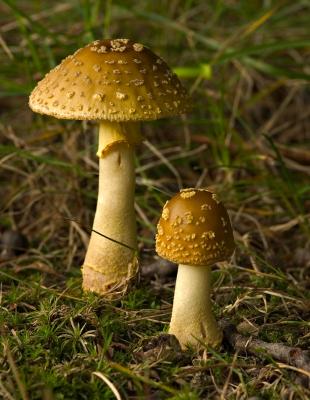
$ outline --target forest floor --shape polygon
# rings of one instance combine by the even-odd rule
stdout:
[[[309,369],[261,348],[252,351],[248,345],[255,340],[309,350],[310,190],[310,106],[309,2],[303,1],[240,1],[160,0],[156,2],[139,0],[93,1],[26,1],[3,0],[0,4],[0,267],[0,399],[189,399],[309,399]],[[136,208],[139,238],[140,280],[124,298],[112,302],[82,291],[80,266],[83,262],[96,206],[98,167],[96,155],[97,125],[93,122],[65,121],[32,113],[28,106],[28,96],[38,80],[64,57],[93,40],[108,37],[129,37],[148,46],[174,68],[193,99],[193,109],[187,116],[142,123],[144,142],[136,149]],[[215,191],[229,210],[237,247],[232,260],[213,266],[212,306],[218,321],[231,323],[248,344],[238,346],[227,336],[218,350],[207,347],[198,352],[193,349],[181,352],[175,342],[163,335],[168,331],[177,268],[161,261],[155,252],[154,235],[163,204],[182,187],[208,187]],[[8,248],[17,234],[19,251]]]

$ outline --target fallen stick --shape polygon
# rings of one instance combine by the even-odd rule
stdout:
[[[300,348],[287,346],[281,343],[269,343],[253,337],[251,336],[247,337],[237,332],[236,327],[228,321],[222,320],[220,324],[223,330],[224,338],[236,351],[244,353],[248,352],[257,355],[264,355],[270,356],[276,360],[304,371],[306,376],[310,377],[310,351],[304,350]]]

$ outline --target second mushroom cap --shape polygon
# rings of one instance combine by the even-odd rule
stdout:
[[[229,217],[225,208],[214,193],[205,189],[195,189],[192,188],[183,190],[166,203],[163,209],[162,215],[158,224],[158,231],[156,239],[156,248],[157,252],[160,256],[178,264],[199,265],[211,264],[227,259],[232,253],[235,247],[233,235]]]

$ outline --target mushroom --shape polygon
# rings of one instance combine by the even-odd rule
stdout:
[[[125,292],[130,282],[138,270],[136,222],[134,207],[135,176],[134,167],[134,146],[141,141],[139,121],[156,119],[185,113],[189,106],[188,96],[177,77],[163,60],[143,45],[126,39],[95,40],[66,58],[39,82],[31,94],[29,104],[33,111],[64,119],[91,120],[99,121],[99,136],[97,157],[99,157],[99,183],[97,207],[90,240],[83,267],[83,290],[96,292],[107,297],[112,297]]]
[[[165,205],[157,227],[156,244],[156,251],[162,257],[179,264],[174,297],[172,315],[169,332],[177,337],[183,349],[188,345],[199,346],[199,341],[214,347],[218,347],[222,340],[222,333],[212,313],[210,296],[211,280],[211,265],[217,262],[224,261],[233,253],[235,246],[232,229],[227,211],[215,194],[205,189],[194,189],[190,188],[183,190],[170,199]]]

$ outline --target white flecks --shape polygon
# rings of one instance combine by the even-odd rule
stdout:
[[[169,211],[168,207],[166,207],[163,209],[162,216],[162,217],[164,220],[168,220],[170,212]]]
[[[90,77],[86,75],[84,78],[84,79],[87,84],[91,84],[92,81]]]
[[[203,240],[204,238],[204,240],[207,239],[211,239],[215,238],[215,232],[211,231],[205,231],[207,232],[203,232],[201,236]]]
[[[82,66],[83,64],[83,62],[79,60],[75,59],[73,61],[76,67],[77,66]]]
[[[145,100],[142,98],[144,97],[140,95],[138,96],[137,97],[137,101],[141,102],[141,101]]]
[[[94,71],[99,72],[101,71],[101,66],[97,64],[94,64],[93,67]]]
[[[103,46],[103,45],[99,47],[97,51],[99,53],[106,53],[107,51],[107,50],[106,46]]]
[[[130,39],[124,38],[119,38],[121,39],[117,39],[120,43],[124,44],[128,44],[129,40]]]
[[[107,64],[114,64],[115,62],[115,60],[105,60],[104,62]]]
[[[92,96],[94,100],[102,101],[104,98],[105,97],[103,93],[94,93],[94,95]]]
[[[144,48],[144,46],[142,44],[138,43],[134,43],[133,45],[133,49],[137,52],[141,52]]]
[[[113,72],[113,74],[117,74],[117,75],[121,74],[121,71],[118,69],[114,69]]]
[[[157,64],[162,64],[163,63],[163,59],[162,61],[159,57],[156,61]]]
[[[211,205],[207,204],[202,204],[201,206],[201,210],[204,211],[211,210],[212,209]]]
[[[142,86],[144,84],[144,80],[140,79],[142,80],[138,79],[134,79],[129,82],[132,83],[136,86]]]
[[[192,223],[194,218],[191,212],[186,212],[184,215],[184,220],[185,224],[190,224]]]
[[[118,92],[117,90],[116,94],[116,98],[119,99],[124,99],[128,96],[127,95],[121,92]]]
[[[182,224],[182,219],[179,215],[177,216],[176,217],[172,225],[174,227],[176,227]]]
[[[127,39],[114,39],[116,40],[111,40],[110,45],[111,43],[111,50],[114,51],[122,52],[126,50],[126,44],[129,42],[125,42],[123,41]],[[124,45],[125,43],[125,47]]]
[[[125,60],[124,60],[121,59],[116,62],[119,64],[121,64],[124,65],[129,63]]]
[[[195,196],[196,192],[197,191],[191,190],[183,190],[182,192],[181,190],[180,196],[181,198],[186,199],[191,198],[191,197]]]
[[[138,71],[142,74],[146,74],[147,70],[144,68],[142,69],[141,69]]]
[[[142,62],[140,59],[134,58],[133,61],[134,62],[137,64],[141,64]]]
[[[153,71],[157,71],[158,70],[158,66],[157,65],[153,65],[152,67]]]
[[[218,205],[220,203],[219,199],[218,199],[216,194],[214,193],[212,193],[212,198]]]
[[[164,232],[162,226],[158,224],[157,228],[158,232],[158,236],[159,234],[160,236],[164,234]]]
[[[66,95],[69,99],[74,98],[72,97],[76,94],[75,93],[74,91],[69,91]]]

